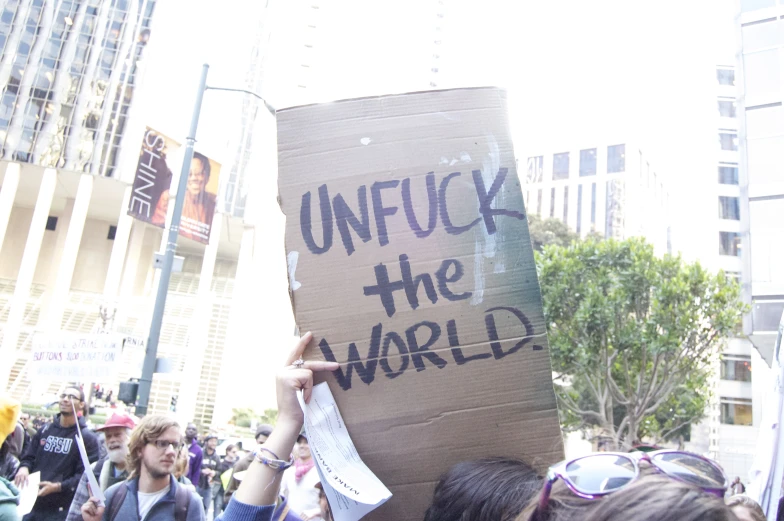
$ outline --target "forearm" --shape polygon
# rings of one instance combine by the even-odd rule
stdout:
[[[249,505],[257,506],[274,504],[277,500],[280,483],[283,472],[269,467],[254,459],[234,496],[236,500]],[[296,421],[280,420],[272,433],[262,447],[272,452],[284,460],[288,460],[300,431],[301,424]],[[273,455],[267,454],[272,459]]]
[[[65,491],[74,492],[78,488],[79,482],[83,474],[83,472],[79,473],[66,479],[60,482],[60,490]]]

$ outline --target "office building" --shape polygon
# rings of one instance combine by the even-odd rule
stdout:
[[[154,253],[162,250],[162,230],[126,215],[142,138],[149,115],[137,101],[164,91],[160,82],[146,74],[155,46],[161,8],[154,0],[83,1],[9,0],[0,9],[0,183],[0,329],[0,378],[2,389],[26,403],[57,395],[67,382],[32,381],[27,367],[35,333],[92,332],[101,326],[146,342],[159,276],[153,264]],[[249,151],[257,104],[247,100],[243,108],[242,131],[230,146],[237,156],[224,159],[224,184],[213,224],[209,246],[180,238],[176,255],[183,256],[183,268],[171,278],[158,355],[169,360],[172,372],[155,375],[150,401],[150,412],[169,412],[174,397],[181,420],[211,424],[219,386],[228,378],[224,355],[225,344],[236,334],[238,318],[237,293],[250,287],[256,227],[247,218]],[[119,378],[139,377],[143,347],[124,350]],[[155,129],[182,141],[185,135],[165,127]],[[258,79],[250,74],[242,88],[255,90]],[[95,382],[116,390],[118,382]],[[285,258],[280,254],[285,286]]]
[[[738,52],[739,132],[741,215],[740,231],[743,288],[746,299],[752,305],[752,311],[744,322],[744,331],[764,358],[770,359],[780,319],[784,310],[784,271],[780,268],[784,253],[784,112],[784,41],[781,37],[784,26],[784,3],[779,0],[742,0],[736,20],[740,37],[741,46]]]
[[[744,318],[742,331],[748,339],[730,339],[720,362],[718,433],[713,434],[711,449],[730,475],[737,475],[746,480],[752,463],[770,375],[769,364],[784,306],[784,273],[781,269],[781,260],[784,256],[784,109],[784,39],[784,3],[779,0],[740,0],[735,17],[736,38],[740,45],[736,53],[734,86],[737,90],[737,132],[733,133],[731,124],[721,122],[719,133],[722,157],[718,166],[719,206],[718,252],[722,269],[739,275],[744,299],[751,307],[751,312]],[[719,67],[717,77],[720,89],[732,89],[732,67]],[[728,122],[732,111],[727,99],[719,98],[721,119]],[[738,167],[734,168],[729,154],[736,154]]]
[[[759,380],[764,376],[765,363],[739,329],[738,335],[724,340],[719,358],[714,361],[714,372],[711,382],[711,402],[706,413],[706,417],[700,424],[693,426],[688,448],[718,461],[729,475],[740,476],[745,481],[753,459],[758,430],[759,414],[753,415],[753,398],[752,375]],[[742,234],[742,194],[739,172],[740,159],[736,68],[730,64],[716,66],[713,95],[716,105],[716,144],[715,163],[712,168],[713,178],[704,188],[702,196],[710,199],[709,208],[716,212],[711,220],[709,250],[700,256],[700,262],[713,272],[721,270],[741,283],[743,268],[742,253],[744,245]]]
[[[642,236],[652,243],[658,255],[671,251],[668,204],[669,196],[662,177],[640,147],[629,141],[621,140],[614,144],[606,145],[588,144],[583,147],[568,147],[527,157],[524,169],[523,194],[527,211],[545,218],[559,218],[582,237],[594,232],[606,238],[624,239],[633,236]]]

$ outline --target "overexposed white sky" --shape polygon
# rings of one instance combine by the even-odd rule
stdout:
[[[183,142],[188,124],[201,63],[211,64],[210,84],[243,87],[253,41],[264,12],[270,37],[265,49],[263,96],[276,107],[346,98],[429,89],[434,77],[439,89],[495,84],[509,89],[511,120],[517,156],[523,159],[529,150],[554,150],[566,143],[604,143],[628,136],[644,144],[671,191],[674,245],[689,259],[712,257],[716,252],[716,234],[705,230],[716,223],[716,173],[716,95],[715,64],[734,64],[733,0],[551,0],[534,2],[439,0],[267,0],[182,0],[157,3],[142,102],[145,123]],[[277,281],[286,278],[281,215],[275,199],[274,148],[269,131],[258,146],[263,158],[257,160],[258,218],[265,223],[263,235],[268,241],[269,265],[263,279],[270,289],[251,305],[258,310],[260,334],[284,343],[290,336],[292,321],[285,284]],[[196,147],[229,167],[238,130],[241,96],[210,92],[205,99]],[[268,385],[258,392],[248,383],[237,388],[238,406],[271,407],[274,403],[274,389]],[[254,367],[235,362],[238,382],[256,382]]]

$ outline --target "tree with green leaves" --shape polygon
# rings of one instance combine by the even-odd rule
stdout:
[[[568,227],[562,220],[550,217],[543,220],[538,214],[528,214],[528,220],[530,237],[534,250],[541,251],[546,245],[568,246],[574,241],[578,240],[579,236]]]
[[[713,276],[697,263],[687,264],[678,256],[655,257],[652,246],[641,239],[572,242],[570,246],[546,246],[536,257],[556,386],[564,426],[568,429],[592,427],[602,436],[611,439],[617,448],[628,449],[645,437],[658,442],[675,438],[703,417],[709,394],[708,379],[723,340],[733,332],[745,310],[737,283],[720,272]]]

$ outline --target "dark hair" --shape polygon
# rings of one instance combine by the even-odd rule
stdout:
[[[538,494],[533,496],[528,503],[522,510],[515,521],[569,521],[573,519],[583,519],[585,510],[595,502],[582,498],[573,493],[563,482],[563,480],[558,480],[553,485],[550,493],[548,505],[546,510],[542,512],[538,512],[538,506],[539,498]]]
[[[202,166],[202,169],[205,177],[208,178],[210,177],[211,169],[210,162],[206,156],[198,152],[194,151],[193,156],[193,160],[199,160]]]
[[[257,427],[257,429],[254,438],[255,439],[257,440],[259,436],[263,435],[267,437],[269,437],[273,430],[273,427],[267,424],[262,424]]]
[[[541,481],[534,469],[522,461],[504,458],[488,458],[458,463],[441,476],[435,488],[432,502],[425,515],[424,521],[511,521],[515,519],[531,497],[539,488]]]
[[[69,389],[73,389],[78,391],[79,393],[79,398],[81,402],[85,402],[85,395],[83,390],[79,384],[68,384],[65,388],[65,390]]]
[[[583,512],[582,520],[592,521],[737,521],[736,517],[722,499],[706,493],[691,485],[662,476],[647,476],[627,487],[600,500]]]
[[[235,445],[234,444],[230,444],[226,446],[225,453],[227,454],[232,451],[235,447]]]

